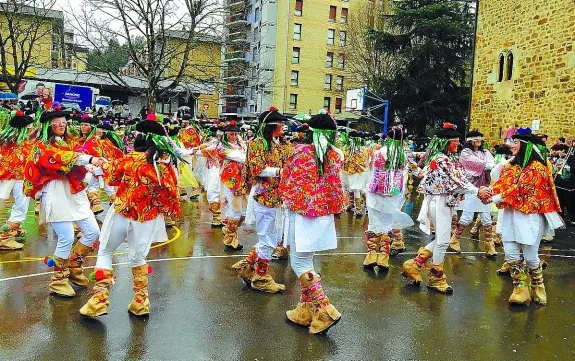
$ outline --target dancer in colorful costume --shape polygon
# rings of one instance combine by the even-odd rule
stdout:
[[[40,118],[42,125],[38,133],[41,141],[37,142],[25,167],[25,177],[24,188],[26,196],[35,197],[41,196],[42,207],[40,217],[42,224],[44,219],[52,226],[58,237],[56,249],[52,257],[46,257],[45,263],[54,269],[49,288],[51,293],[61,296],[71,297],[77,295],[68,281],[84,288],[90,282],[83,274],[81,266],[85,257],[92,249],[100,234],[97,222],[90,208],[90,204],[85,189],[86,165],[101,166],[107,161],[102,158],[74,152],[75,143],[67,133],[67,124],[66,120],[70,113],[55,104],[52,110],[45,111]],[[82,236],[74,246],[74,223],[82,230]]]
[[[259,115],[259,123],[257,137],[248,143],[246,161],[242,170],[243,193],[248,195],[250,187],[254,187],[254,211],[256,219],[256,232],[258,236],[258,242],[247,258],[238,262],[232,266],[238,273],[240,277],[254,289],[270,293],[275,293],[285,290],[285,285],[276,283],[268,273],[271,256],[280,241],[281,235],[276,228],[277,219],[282,202],[281,198],[280,185],[281,170],[292,151],[291,145],[283,138],[283,126],[287,118],[278,112],[277,108],[273,107]]]
[[[348,142],[347,146],[344,150],[345,158],[343,167],[343,171],[346,175],[349,189],[353,196],[353,205],[354,215],[357,219],[365,215],[363,196],[369,178],[368,168],[369,164],[369,152],[368,148],[364,143],[363,133],[353,130],[348,133]],[[350,204],[352,203],[350,199]]]
[[[545,305],[547,301],[546,291],[543,281],[543,272],[538,253],[539,245],[543,234],[554,235],[554,230],[564,226],[563,222],[558,214],[561,210],[552,175],[551,165],[547,160],[547,149],[544,142],[529,129],[520,128],[512,138],[513,142],[512,149],[513,157],[510,161],[496,167],[492,174],[494,178],[493,191],[494,197],[482,197],[485,203],[495,202],[503,211],[502,220],[502,237],[506,261],[509,265],[514,285],[514,289],[509,299],[511,304],[527,304],[532,300],[537,303]]]
[[[307,327],[312,334],[324,333],[341,319],[341,314],[330,301],[323,290],[320,274],[315,271],[313,263],[314,252],[338,248],[335,228],[334,215],[345,211],[345,199],[339,174],[343,163],[343,153],[333,145],[336,137],[336,123],[327,113],[320,113],[312,117],[308,122],[310,130],[305,137],[303,143],[294,146],[294,153],[285,163],[281,180],[281,188],[282,196],[289,213],[285,221],[284,235],[290,246],[290,262],[293,270],[300,281],[301,287],[300,300],[295,309],[286,312],[287,318],[294,323]]]
[[[389,269],[389,257],[393,248],[393,256],[405,250],[401,233],[401,229],[411,226],[413,222],[410,216],[401,211],[404,203],[408,168],[417,169],[417,165],[412,165],[409,161],[403,146],[403,132],[401,127],[394,127],[388,132],[385,146],[375,152],[372,164],[373,172],[366,196],[369,224],[364,236],[368,252],[363,263],[364,267],[371,268],[377,266],[381,269]]]
[[[90,135],[80,149],[81,152],[94,156],[102,157],[106,159],[113,160],[119,159],[123,157],[125,151],[123,141],[115,132],[112,126],[107,120],[102,123],[97,125],[95,133]],[[103,171],[99,168],[94,170],[94,176],[91,180],[87,188],[88,197],[90,201],[92,211],[96,214],[102,213],[104,210],[101,203],[100,184],[100,180],[103,175]],[[107,183],[103,179],[103,186],[104,190],[112,203],[115,197],[115,188]]]
[[[149,267],[145,261],[155,237],[164,226],[164,215],[179,216],[180,208],[176,174],[171,160],[179,158],[169,143],[164,127],[158,123],[155,114],[148,114],[147,119],[137,124],[137,131],[144,133],[140,137],[135,151],[126,155],[122,158],[111,161],[104,168],[104,175],[109,183],[117,187],[116,198],[112,207],[108,212],[102,227],[101,241],[94,273],[90,277],[96,281],[93,291],[93,295],[80,310],[81,315],[92,317],[107,314],[111,287],[114,282],[114,275],[112,267],[112,257],[116,249],[127,239],[129,251],[128,256],[132,269],[134,297],[127,310],[137,316],[147,316],[150,311],[150,303],[148,297],[148,281]]]
[[[431,235],[431,226],[435,226],[435,239],[424,247],[419,249],[416,257],[405,262],[402,268],[402,275],[410,280],[414,285],[418,286],[422,280],[421,271],[428,259],[432,258],[432,266],[429,272],[428,288],[444,293],[452,293],[453,289],[447,282],[443,267],[446,251],[450,241],[451,223],[458,203],[464,194],[478,194],[478,189],[468,181],[464,170],[456,157],[460,134],[456,130],[456,126],[446,122],[443,128],[438,132],[429,147],[425,159],[425,166],[422,172],[423,178],[420,184],[424,197],[420,213],[417,219],[420,223],[420,229],[426,233]],[[490,192],[487,188],[482,188],[480,196]]]
[[[455,222],[449,248],[456,252],[461,253],[460,239],[466,227],[473,223],[475,212],[479,213],[484,232],[484,241],[487,256],[493,258],[498,254],[495,249],[494,240],[493,227],[492,223],[490,205],[483,204],[477,196],[468,193],[460,204],[459,208],[463,211],[459,221]],[[494,165],[494,160],[491,154],[483,145],[483,134],[477,130],[473,130],[466,135],[466,143],[461,153],[459,160],[464,169],[468,179],[476,188],[485,187],[490,185],[490,172]]]
[[[25,114],[24,110],[19,110],[10,112],[10,120],[8,126],[0,134],[0,201],[4,201],[8,199],[12,193],[14,200],[14,204],[11,210],[10,215],[6,223],[2,226],[0,236],[0,250],[14,250],[23,248],[23,244],[16,241],[24,238],[26,234],[25,230],[21,229],[21,225],[25,221],[28,210],[30,198],[25,195],[23,191],[24,169],[33,147],[33,143],[30,139],[28,132],[28,126],[32,124],[34,120],[31,116]]]
[[[223,242],[226,249],[233,250],[239,250],[243,249],[243,245],[239,244],[238,230],[245,219],[247,204],[247,198],[246,194],[242,194],[241,183],[241,173],[246,157],[246,146],[239,135],[241,129],[239,124],[234,120],[230,120],[223,129],[224,135],[220,143],[217,148],[218,152],[223,159],[221,167],[221,182],[224,187],[224,193],[228,204],[226,218],[224,222],[223,232],[224,236]]]

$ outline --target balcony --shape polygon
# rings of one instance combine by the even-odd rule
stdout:
[[[228,2],[227,0],[225,6],[228,8],[232,9],[245,8],[245,4],[246,5],[244,0],[229,0]]]

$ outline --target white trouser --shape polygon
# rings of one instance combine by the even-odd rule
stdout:
[[[354,198],[356,199],[361,198],[361,191],[359,190],[353,190]]]
[[[475,212],[467,211],[464,210],[460,219],[459,220],[459,224],[463,225],[464,226],[470,225],[474,220],[474,216]],[[491,213],[488,211],[484,212],[478,212],[480,216],[482,226],[487,226],[492,225],[492,222]]]
[[[93,176],[95,177],[92,177],[86,190],[88,194],[89,193],[99,191],[100,188],[103,188],[108,197],[115,195],[116,190],[114,186],[112,186],[108,185],[102,177],[98,176]]]
[[[432,261],[436,265],[443,263],[446,251],[450,242],[451,232],[451,224],[454,211],[453,208],[449,207],[445,204],[445,196],[436,196],[432,195],[427,197],[432,197],[429,202],[428,217],[430,217],[432,224],[435,225],[435,240],[424,247],[433,253]]]
[[[82,231],[82,236],[79,241],[79,242],[88,247],[92,246],[93,242],[97,240],[100,234],[97,222],[94,216],[77,221],[53,222],[50,223],[58,237],[56,249],[54,255],[60,258],[67,259],[69,258],[74,240],[74,222]]]
[[[381,212],[373,208],[368,207],[368,221],[369,219],[368,227],[368,231],[376,233],[387,233],[392,230],[393,220],[393,216],[391,213],[387,213]]]
[[[528,245],[520,244],[516,242],[503,242],[504,249],[506,262],[519,261],[524,258],[527,265],[530,269],[538,269],[540,261],[538,253],[540,242],[541,241],[537,241],[534,245]]]
[[[256,221],[256,232],[258,236],[258,241],[255,247],[258,257],[268,260],[270,260],[273,252],[279,243],[280,235],[276,228],[276,220],[277,208],[270,208],[262,205],[257,202],[254,202],[254,209]]]
[[[112,260],[113,254],[120,245],[126,240],[128,244],[128,258],[132,267],[137,267],[146,264],[146,258],[149,252],[155,233],[154,231],[156,224],[155,220],[144,222],[139,222],[131,220],[117,213],[110,219],[106,218],[106,222],[112,222],[112,225],[104,224],[102,228],[111,227],[107,239],[102,239],[100,245],[97,258],[96,268],[112,269]]]
[[[226,218],[235,220],[239,220],[243,214],[244,217],[246,213],[247,212],[245,208],[238,212],[234,210],[233,203],[234,197],[235,197],[227,186],[224,186],[224,194],[226,198],[228,204],[226,214]]]
[[[25,196],[23,192],[23,180],[16,180],[12,192],[14,199],[14,204],[11,211],[8,221],[14,223],[18,223],[20,224],[24,222],[26,218],[29,205],[30,198]]]
[[[289,241],[290,249],[290,264],[292,269],[295,273],[298,278],[303,274],[310,271],[314,269],[313,260],[314,252],[296,252],[295,237],[290,237],[290,243]]]

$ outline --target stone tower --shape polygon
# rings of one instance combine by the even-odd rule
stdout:
[[[525,0],[519,1],[497,0],[479,0],[478,21],[476,39],[471,118],[471,128],[477,127],[484,133],[491,145],[501,142],[506,128],[516,122],[521,127],[531,126],[533,120],[540,120],[540,133],[549,134],[548,145],[560,136],[575,137],[575,0]]]

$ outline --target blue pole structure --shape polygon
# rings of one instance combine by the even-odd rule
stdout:
[[[385,100],[385,106],[383,124],[383,135],[385,136],[387,133],[388,115],[388,109],[389,101],[387,100]]]

